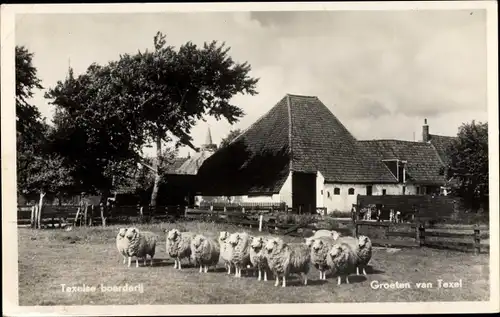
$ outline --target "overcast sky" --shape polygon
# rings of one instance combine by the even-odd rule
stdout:
[[[192,130],[195,145],[200,145],[205,141],[208,124],[211,128],[213,139],[217,144],[233,128],[245,129],[273,106],[287,93],[318,96],[358,139],[388,138],[410,140],[421,138],[421,128],[424,118],[428,119],[431,134],[455,135],[460,124],[472,120],[487,121],[486,60],[486,11],[454,11],[436,10],[432,11],[347,11],[204,13],[120,14],[51,14],[16,15],[16,45],[23,45],[36,54],[33,62],[45,87],[52,87],[66,76],[69,62],[77,74],[83,73],[92,62],[104,63],[118,58],[120,53],[131,53],[153,47],[153,37],[158,30],[166,34],[168,44],[178,46],[189,40],[197,44],[214,40],[224,41],[232,48],[230,53],[237,62],[248,61],[252,66],[252,76],[260,78],[257,96],[236,96],[233,102],[244,109],[246,116],[232,127],[224,120],[201,122]],[[52,118],[53,109],[39,91],[33,101],[47,118]],[[180,155],[187,155],[188,148],[183,148]]]

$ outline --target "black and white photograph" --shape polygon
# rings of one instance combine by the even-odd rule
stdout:
[[[7,315],[40,314],[220,314],[384,312],[490,312],[499,311],[498,228],[498,66],[497,2],[491,1],[448,1],[444,2],[257,3],[2,5],[2,202],[4,301]]]

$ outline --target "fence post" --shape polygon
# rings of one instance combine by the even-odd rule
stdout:
[[[423,224],[419,224],[419,237],[420,245],[421,247],[425,245],[425,226]]]
[[[358,236],[358,229],[359,231],[358,226],[359,226],[357,222],[353,222],[352,235],[357,238]]]
[[[37,220],[36,218],[37,225],[36,225],[38,229],[39,229],[43,228],[41,226],[41,217],[43,206],[42,207],[38,206],[37,211]]]
[[[84,224],[85,228],[87,226],[87,222],[88,208],[90,206],[86,205],[85,207],[84,216]]]
[[[262,230],[263,215],[260,215],[259,218],[259,232],[263,231]]]
[[[415,241],[420,247],[421,243],[420,234],[420,230],[419,230],[420,225],[418,222],[415,227]]]
[[[102,222],[102,226],[105,227],[106,225],[106,220],[104,216],[104,207],[102,204],[100,207],[101,218]]]
[[[30,223],[31,228],[34,228],[35,227],[36,211],[36,206],[32,206],[31,210]]]
[[[74,222],[74,223],[75,228],[78,224],[78,220],[80,215],[80,206],[79,208],[78,206],[77,211]]]
[[[476,226],[474,229],[474,251],[475,255],[479,255],[480,253],[480,231],[479,226]]]
[[[94,205],[91,205],[91,213],[89,221],[89,225],[92,226],[93,226],[94,209]]]

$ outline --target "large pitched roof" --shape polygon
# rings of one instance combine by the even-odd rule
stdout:
[[[236,194],[271,192],[279,192],[290,171],[315,173],[319,170],[328,182],[386,183],[398,182],[381,161],[370,161],[361,155],[356,139],[317,97],[292,95],[288,94],[278,102],[275,106],[235,139],[225,148],[219,150],[204,162],[198,173],[204,194],[210,192],[218,193],[229,192]]]
[[[371,161],[377,161],[394,159],[407,160],[407,168],[406,173],[407,181],[411,183],[415,183],[433,185],[443,184],[445,180],[443,166],[437,153],[432,144],[428,143],[397,140],[364,140],[358,142],[360,149],[367,159]]]
[[[212,155],[212,152],[206,150],[202,150],[196,153],[190,157],[184,160],[174,168],[173,168],[171,173],[173,174],[192,175],[196,175],[199,169],[205,160]]]
[[[450,163],[450,158],[447,152],[448,148],[453,144],[453,142],[456,138],[457,137],[444,136],[429,134],[429,139],[430,143],[434,146],[439,156],[442,161],[446,165]]]

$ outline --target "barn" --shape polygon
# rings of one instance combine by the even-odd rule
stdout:
[[[382,140],[357,140],[318,97],[288,94],[227,146],[218,150],[204,161],[197,173],[197,185],[196,202],[220,200],[235,203],[241,202],[274,203],[284,202],[290,207],[312,212],[322,206],[329,211],[348,211],[355,202],[357,195],[407,195],[443,193],[446,188],[445,166],[448,161],[445,148],[453,141],[453,137],[446,137],[429,134],[427,122],[423,126],[422,141]]]

